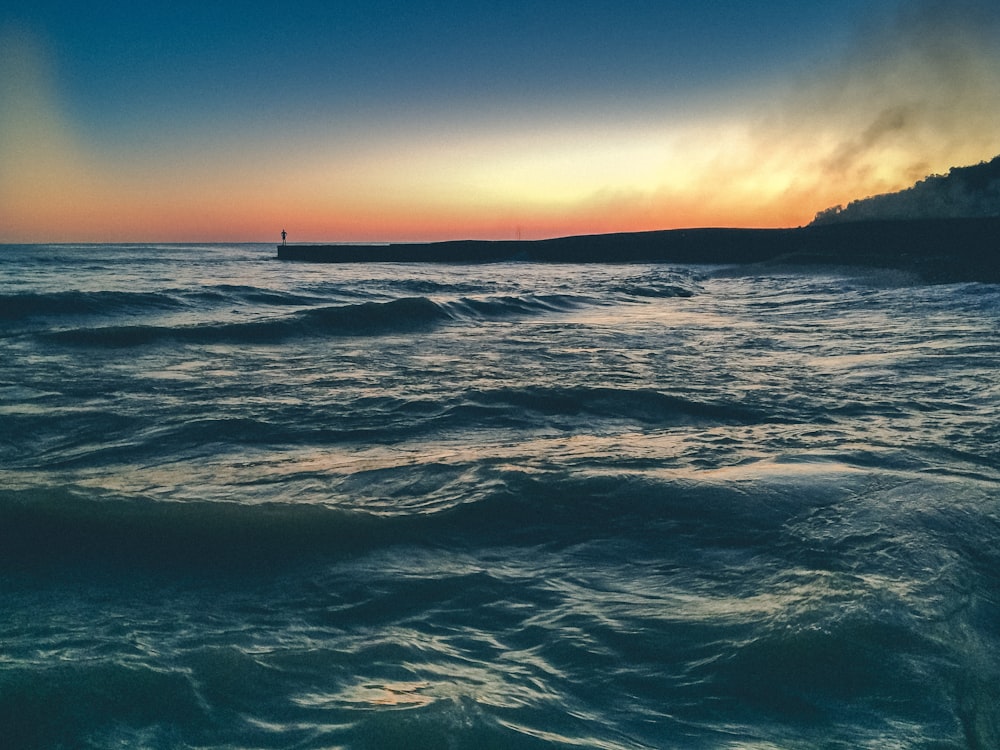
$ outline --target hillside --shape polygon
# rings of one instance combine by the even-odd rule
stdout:
[[[883,194],[853,201],[845,207],[839,205],[819,212],[811,225],[873,220],[1000,217],[1000,155],[990,161],[971,166],[952,168],[947,175],[932,175],[899,192]]]

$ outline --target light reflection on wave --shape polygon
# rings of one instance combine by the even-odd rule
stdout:
[[[249,248],[158,248],[155,259],[90,248],[93,259],[75,265],[71,249],[0,279],[0,300],[21,304],[0,338],[0,598],[3,603],[0,722],[22,746],[600,748],[755,746],[992,746],[997,724],[997,525],[1000,292],[987,285],[909,286],[842,272],[756,271],[742,275],[652,266],[306,266],[263,262]],[[73,341],[74,332],[140,332],[129,346]]]

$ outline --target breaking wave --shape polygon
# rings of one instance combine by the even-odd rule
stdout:
[[[0,321],[18,321],[35,317],[94,315],[112,315],[151,311],[162,311],[183,307],[184,303],[174,296],[166,293],[105,291],[87,292],[83,291],[69,291],[65,292],[8,294],[0,296]]]
[[[271,343],[299,337],[348,336],[371,336],[431,328],[438,324],[458,319],[495,319],[570,310],[583,304],[578,298],[555,295],[546,297],[505,297],[480,299],[470,298],[441,302],[425,297],[415,297],[332,306],[314,307],[278,317],[262,317],[250,322],[231,322],[168,326],[139,324],[74,328],[46,332],[44,337],[57,343],[109,347],[126,347],[172,341],[201,344],[232,343]]]

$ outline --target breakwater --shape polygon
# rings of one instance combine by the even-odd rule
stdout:
[[[355,244],[306,244],[278,245],[278,259],[330,263],[383,262],[478,263],[512,261],[592,263],[667,262],[701,264],[738,264],[781,263],[801,265],[855,265],[912,270],[931,280],[950,281],[968,279],[1000,282],[1000,218],[974,218],[868,221],[782,229],[700,228],[576,236],[537,240],[463,240],[423,243]]]

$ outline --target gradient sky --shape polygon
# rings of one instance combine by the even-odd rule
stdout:
[[[534,237],[694,226],[797,226],[829,206],[907,186],[923,176],[1000,155],[1000,4],[993,0],[832,0],[826,3],[644,0],[418,1],[231,3],[62,2],[7,0],[0,12],[0,242],[271,241],[286,227],[290,241],[368,241]]]

